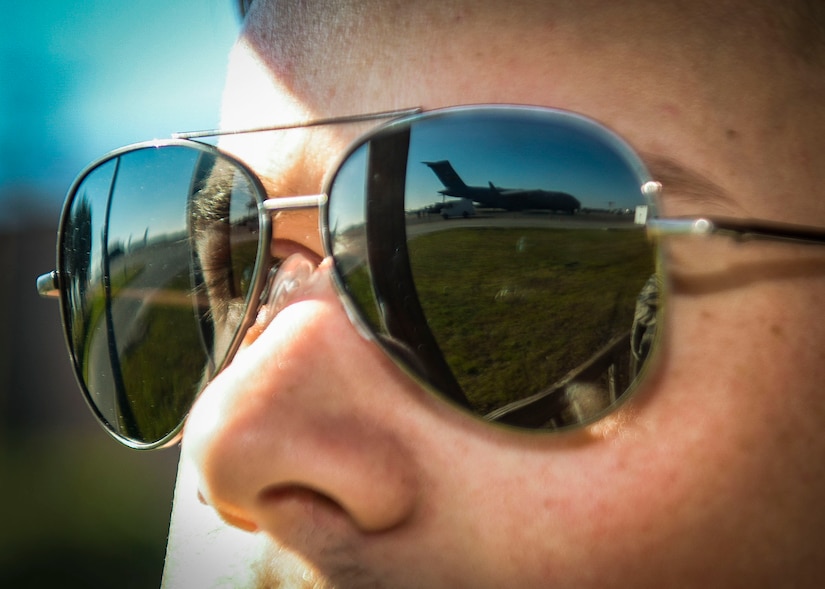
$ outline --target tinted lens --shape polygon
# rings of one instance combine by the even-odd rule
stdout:
[[[396,359],[433,388],[481,417],[524,427],[553,429],[591,421],[616,404],[637,379],[655,334],[659,294],[654,246],[647,241],[643,221],[654,212],[640,189],[649,178],[641,163],[622,141],[596,124],[581,117],[538,109],[505,109],[491,108],[435,113],[397,124],[377,133],[350,154],[331,184],[327,223],[339,281],[358,314]]]
[[[209,148],[175,144],[161,147],[142,147],[121,153],[93,167],[76,185],[64,215],[59,260],[67,335],[77,374],[94,410],[116,436],[132,446],[155,445],[169,439],[179,428],[205,378],[222,363],[244,315],[255,272],[261,238],[257,205],[261,197],[254,181],[242,168]]]

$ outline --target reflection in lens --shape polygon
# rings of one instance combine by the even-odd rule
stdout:
[[[93,169],[78,185],[63,229],[62,274],[68,281],[65,298],[69,329],[69,339],[79,377],[95,410],[115,434],[136,445],[162,441],[178,428],[197,394],[205,376],[221,357],[215,353],[216,329],[203,284],[204,268],[193,246],[192,200],[203,202],[214,171],[229,164],[211,151],[181,146],[168,146],[160,148],[143,148],[121,154]],[[236,278],[232,287],[234,296],[245,297],[246,267],[254,268],[258,233],[255,188],[245,176],[239,176],[222,194],[228,204],[224,216],[209,221],[220,228],[220,238],[208,240],[227,257],[228,274]],[[206,223],[200,223],[199,236],[211,232]]]
[[[393,256],[375,254],[368,205],[384,198],[403,202],[404,229],[382,240],[390,252],[407,252],[415,297],[426,319],[413,330],[429,330],[464,395],[456,401],[488,419],[525,427],[554,429],[594,419],[617,402],[642,370],[656,327],[657,304],[648,304],[642,334],[637,309],[647,283],[656,284],[655,252],[643,228],[649,210],[640,188],[647,179],[645,170],[624,144],[587,120],[567,115],[546,116],[546,111],[493,109],[422,117],[411,124],[409,144],[395,150],[395,157],[405,159],[407,172],[405,187],[375,195],[376,147],[387,142],[379,135],[345,161],[330,190],[328,220],[339,279],[359,314],[387,346],[388,352],[431,385],[432,362],[421,354],[420,337],[394,328],[399,319],[390,315],[401,306],[381,284],[407,281],[387,260]],[[637,344],[635,356],[631,338],[635,319]],[[461,210],[467,214],[445,214],[445,209]],[[381,162],[393,158],[382,149]]]

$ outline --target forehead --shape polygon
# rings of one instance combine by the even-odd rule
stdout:
[[[742,101],[742,88],[763,86],[788,69],[787,27],[775,26],[779,19],[769,11],[734,2],[655,2],[636,0],[621,3],[587,0],[576,2],[530,1],[496,2],[486,1],[395,2],[376,0],[357,2],[291,2],[258,0],[248,17],[238,53],[247,52],[247,61],[255,60],[259,75],[236,75],[230,79],[226,118],[259,117],[257,105],[269,101],[268,114],[283,121],[373,111],[414,105],[429,108],[472,102],[517,102],[569,108],[602,119],[619,119],[644,110],[648,116],[699,114],[712,104],[718,111]],[[228,126],[243,126],[233,119]]]
[[[474,61],[486,64],[519,56],[519,61],[545,63],[567,57],[566,53],[586,54],[610,46],[615,52],[624,46],[628,53],[656,55],[665,61],[694,54],[694,58],[716,56],[705,65],[717,64],[720,56],[749,55],[755,65],[769,56],[815,61],[825,39],[816,24],[817,10],[804,14],[805,1],[784,2],[728,0],[721,2],[698,0],[688,3],[676,1],[628,0],[619,4],[608,0],[582,0],[575,2],[552,0],[422,0],[413,3],[394,0],[281,1],[257,0],[247,20],[245,36],[259,46],[283,79],[291,78],[298,86],[307,81],[307,65],[322,79],[342,81],[341,77],[328,77],[330,66],[362,67],[365,74],[387,60],[399,65],[434,55],[440,58],[430,66],[465,68]],[[611,54],[599,54],[600,59],[611,61]],[[556,45],[557,52],[545,51]]]

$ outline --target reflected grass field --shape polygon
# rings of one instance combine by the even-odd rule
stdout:
[[[101,407],[107,418],[124,432],[149,438],[160,438],[172,431],[195,395],[204,370],[203,347],[193,306],[189,299],[192,284],[187,267],[171,276],[166,284],[153,285],[149,293],[158,297],[158,301],[142,300],[128,294],[128,289],[140,280],[148,265],[143,261],[123,267],[122,272],[114,273],[111,286],[111,310],[115,323],[113,328],[119,351],[119,366],[128,404],[120,403],[121,411],[114,415],[108,407]],[[87,292],[88,319],[75,332],[80,343],[75,348],[82,361],[97,354],[97,361],[107,361],[108,335],[106,319],[106,298],[101,284]],[[100,370],[98,363],[84,364],[84,376],[89,382],[91,369]],[[114,395],[117,388],[113,380],[104,381],[97,379],[97,385],[107,384],[110,395]]]
[[[424,234],[409,240],[410,260],[419,299],[430,328],[469,400],[478,412],[485,413],[543,390],[583,363],[614,338],[630,332],[637,296],[655,269],[653,251],[642,229],[577,229],[460,227]],[[381,325],[364,267],[347,278],[353,296],[358,300],[368,321],[377,327]]]
[[[173,430],[196,394],[208,363],[203,339],[208,336],[195,308],[188,244],[184,239],[173,239],[115,258],[111,263],[110,299],[106,298],[106,289],[101,281],[93,281],[89,287],[81,290],[85,314],[76,316],[74,332],[75,350],[83,368],[84,378],[97,393],[102,402],[98,407],[108,421],[129,437],[160,439]],[[118,351],[116,366],[112,367],[113,336]]]

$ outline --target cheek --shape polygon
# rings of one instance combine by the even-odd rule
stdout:
[[[420,433],[420,439],[438,439],[440,443],[428,445],[427,469],[433,474],[429,490],[433,512],[450,521],[437,533],[477,538],[480,552],[491,558],[506,555],[520,571],[541,571],[536,583],[567,575],[586,575],[599,566],[601,582],[612,570],[617,579],[670,578],[700,582],[708,570],[735,571],[755,555],[769,561],[787,557],[793,544],[815,527],[803,521],[806,513],[815,520],[821,515],[815,492],[824,477],[818,461],[803,458],[822,455],[822,443],[814,443],[814,418],[806,415],[788,394],[793,353],[785,347],[771,353],[770,338],[777,339],[776,324],[793,331],[794,327],[778,292],[749,293],[699,297],[673,297],[664,352],[650,378],[609,427],[593,428],[589,435],[517,436],[474,423],[454,424],[449,435]],[[793,392],[810,401],[814,392],[809,382]]]
[[[758,288],[694,297],[673,297],[670,334],[658,376],[639,394],[634,421],[592,467],[591,494],[593,534],[623,536],[633,541],[619,550],[639,557],[666,544],[674,569],[680,567],[694,575],[701,575],[695,561],[731,571],[754,558],[768,563],[797,558],[804,547],[800,544],[823,519],[817,496],[825,478],[820,463],[809,458],[825,453],[821,439],[822,402],[806,366],[817,372],[810,348],[787,340],[787,333],[803,332],[792,289],[767,284]],[[779,343],[780,334],[786,334],[786,341]]]
[[[575,579],[579,587],[591,586],[590,571],[599,576],[592,586],[611,586],[611,573],[631,584],[647,571],[675,570],[705,550],[706,544],[732,542],[739,536],[733,533],[720,542],[716,536],[717,523],[727,518],[739,489],[729,489],[725,477],[740,477],[703,450],[713,438],[713,431],[681,429],[666,439],[664,428],[634,426],[613,439],[590,440],[575,444],[536,444],[535,448],[485,450],[481,455],[472,448],[464,451],[458,446],[449,465],[439,465],[452,476],[434,489],[445,491],[440,499],[448,507],[450,522],[440,527],[461,530],[463,536],[477,538],[481,558],[507,562],[514,568],[509,573],[525,586],[549,586],[564,579]],[[653,554],[659,562],[647,562]],[[669,546],[663,557],[662,545]]]

